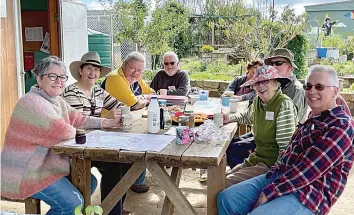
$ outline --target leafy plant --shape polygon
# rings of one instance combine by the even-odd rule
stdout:
[[[306,36],[302,35],[298,35],[290,41],[288,43],[286,47],[287,48],[293,52],[295,60],[295,64],[297,65],[298,69],[295,70],[294,73],[297,77],[297,78],[301,79],[305,77],[307,73],[307,69],[308,67],[306,59],[306,56],[309,49],[309,42]]]
[[[88,215],[93,215],[97,214],[98,215],[102,215],[103,213],[103,211],[101,207],[99,206],[94,206],[90,205],[85,208],[85,214]],[[74,215],[83,215],[82,210],[83,208],[81,204],[75,208]]]
[[[208,45],[203,45],[200,50],[202,52],[207,53],[211,53],[215,51],[216,50],[212,47],[214,46]]]

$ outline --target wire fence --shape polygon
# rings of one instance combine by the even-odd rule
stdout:
[[[124,42],[118,44],[115,40],[114,36],[118,31],[119,21],[114,14],[94,14],[94,12],[90,12],[95,15],[88,15],[87,20],[87,24],[88,28],[92,30],[97,31],[97,34],[101,33],[107,35],[109,35],[110,39],[110,49],[111,69],[115,69],[120,67],[123,61],[130,52],[137,50],[137,45],[127,40],[123,41]],[[142,52],[146,59],[146,69],[151,69],[152,67],[151,54],[147,52]],[[94,51],[100,52],[97,50],[89,50]]]

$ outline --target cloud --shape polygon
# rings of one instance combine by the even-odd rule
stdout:
[[[87,4],[87,8],[90,10],[104,10],[104,9],[103,5],[97,2],[91,2]]]

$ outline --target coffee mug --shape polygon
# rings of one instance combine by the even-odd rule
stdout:
[[[167,95],[167,89],[160,89],[159,92],[160,95]]]
[[[121,110],[121,114],[124,115],[130,114],[130,107],[123,105],[125,106],[121,106],[120,108]]]
[[[188,144],[194,141],[194,134],[192,130],[187,126],[177,126],[176,129],[176,144]]]
[[[229,105],[229,100],[233,97],[223,96],[222,97],[222,106],[228,107]]]
[[[238,108],[239,102],[237,99],[230,99],[229,102],[230,108],[230,112],[232,113],[236,113]]]

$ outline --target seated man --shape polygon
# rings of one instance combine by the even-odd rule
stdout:
[[[312,214],[328,214],[330,209],[342,193],[346,184],[350,170],[353,164],[354,154],[353,140],[354,136],[354,121],[346,112],[344,107],[336,104],[339,82],[336,72],[332,67],[315,65],[311,67],[304,86],[306,101],[312,110],[312,117],[299,125],[288,146],[282,153],[279,161],[267,173],[235,185],[219,193],[217,199],[218,215],[231,214],[248,214],[252,215],[267,214],[277,215],[290,214],[299,214],[303,215]]]
[[[186,96],[190,89],[190,82],[189,77],[187,72],[179,69],[179,62],[177,54],[173,52],[166,52],[163,56],[163,63],[164,69],[159,71],[155,76],[150,85],[150,87],[157,91],[161,89],[167,89],[167,94],[170,95]]]
[[[141,77],[145,67],[145,57],[141,53],[137,52],[130,52],[127,56],[119,70],[116,70],[110,73],[104,81],[103,80],[102,86],[109,94],[126,105],[136,110],[141,109],[147,105],[150,97],[148,95],[144,96],[143,94],[150,94],[156,92],[152,89],[151,89],[145,81],[143,81]]]

